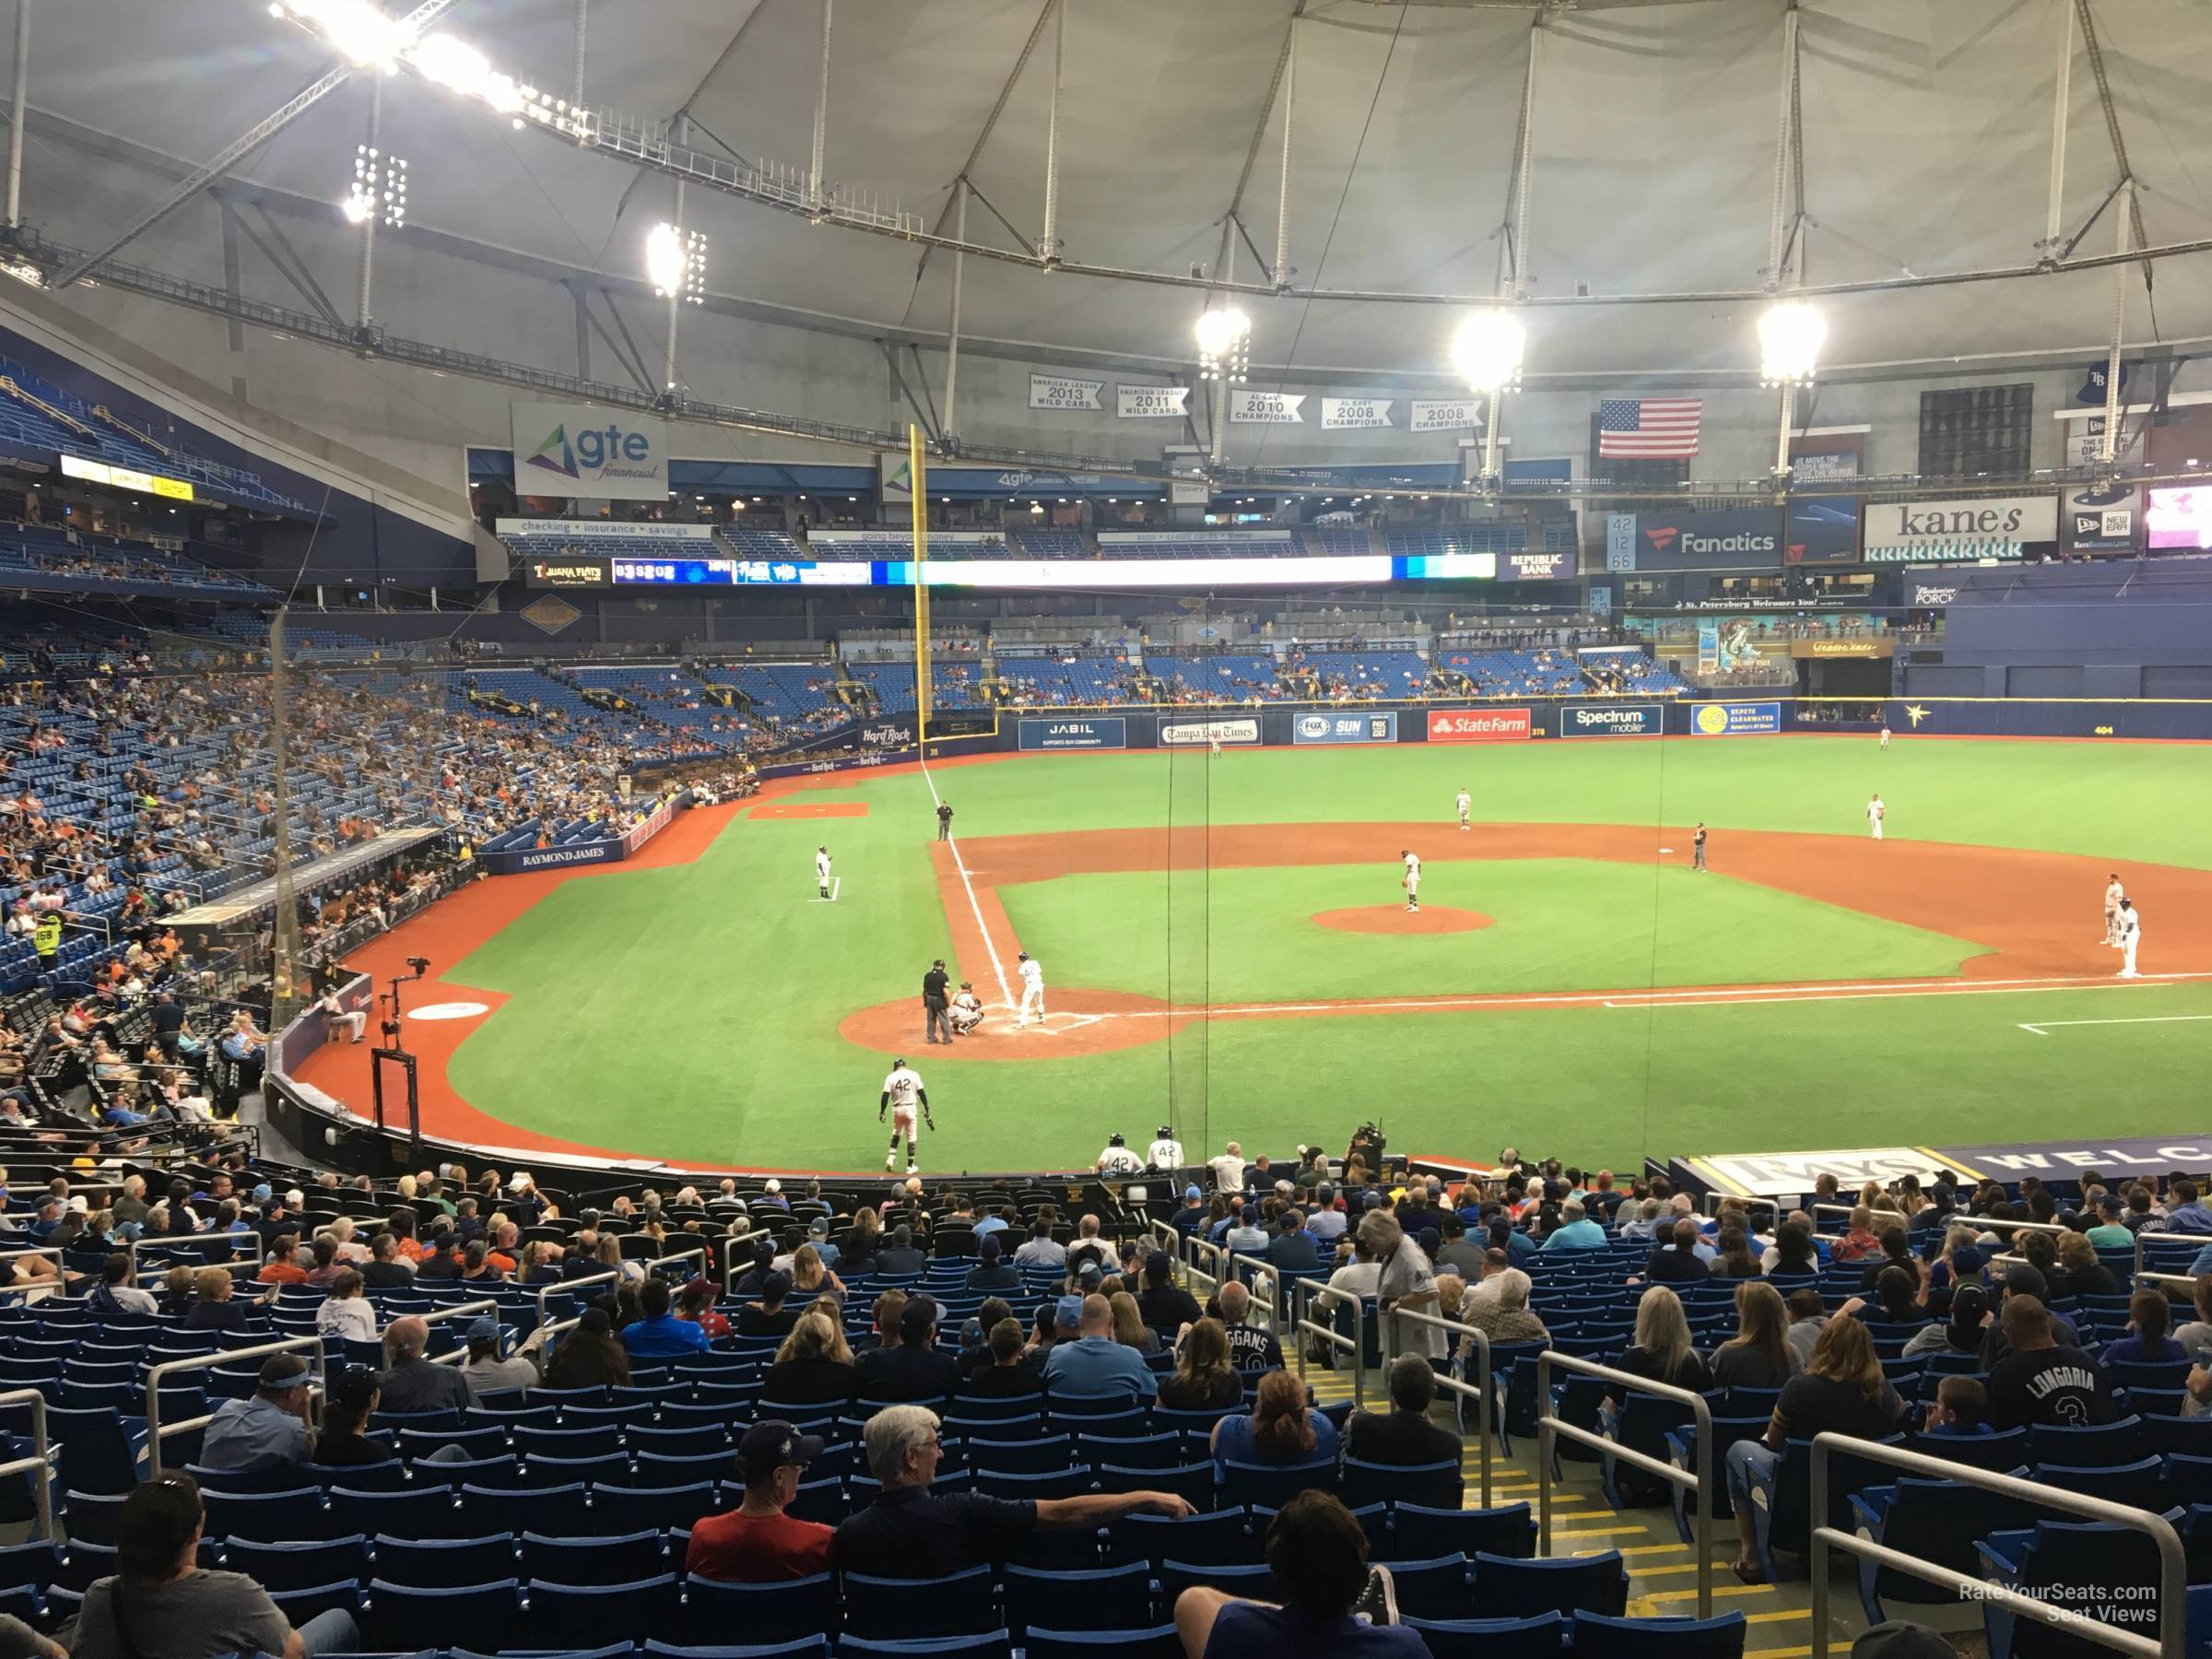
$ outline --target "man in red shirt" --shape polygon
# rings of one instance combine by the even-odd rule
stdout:
[[[737,1451],[738,1470],[746,1485],[743,1501],[735,1511],[700,1520],[691,1532],[686,1560],[686,1572],[725,1583],[764,1583],[799,1579],[830,1571],[832,1527],[794,1519],[783,1512],[797,1492],[806,1465],[821,1453],[825,1442],[818,1437],[802,1434],[790,1422],[769,1418],[752,1426],[741,1439]]]

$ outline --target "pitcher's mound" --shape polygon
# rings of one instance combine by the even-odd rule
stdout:
[[[1425,905],[1414,912],[1401,904],[1331,911],[1314,915],[1312,920],[1321,926],[1346,932],[1396,935],[1438,934],[1473,931],[1492,925],[1492,919],[1481,913],[1446,907]]]

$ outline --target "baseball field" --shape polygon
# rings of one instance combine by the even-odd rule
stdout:
[[[1507,1141],[1601,1164],[1688,1150],[1773,1150],[2203,1130],[2212,1059],[2212,766],[2201,746],[1900,738],[1888,752],[1864,735],[1663,739],[1012,757],[782,782],[755,801],[685,814],[630,865],[481,881],[375,944],[356,964],[383,974],[423,954],[433,971],[406,993],[429,1130],[513,1148],[567,1148],[751,1169],[880,1170],[879,1085],[897,1054],[922,1072],[937,1124],[921,1147],[924,1171],[1084,1167],[1115,1129],[1138,1145],[1169,1122],[1195,1151],[1232,1137],[1276,1148],[1378,1115],[1396,1148],[1486,1159]],[[989,1006],[981,1029],[949,1047],[924,1046],[919,982],[937,956]],[[2142,912],[2139,981],[2102,940],[2101,894],[2115,871]],[[368,1100],[366,1049],[338,1048],[310,1060],[305,1079],[357,1103]],[[1046,1017],[1016,1030],[1018,951],[1043,968]],[[1405,849],[1422,859],[1419,914],[1407,913],[1399,883]],[[837,897],[819,900],[813,854],[830,847]],[[1886,839],[1870,839],[1865,806],[1877,790],[1888,808]],[[1709,826],[1710,872],[1691,869],[1691,826]],[[954,806],[954,841],[936,841],[936,800]],[[1474,828],[1460,830],[1453,795],[1471,793]]]

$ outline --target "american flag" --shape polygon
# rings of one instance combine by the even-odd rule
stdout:
[[[1698,453],[1701,406],[1700,399],[1601,399],[1599,417],[1599,453],[1600,457],[1639,458],[1691,458]]]

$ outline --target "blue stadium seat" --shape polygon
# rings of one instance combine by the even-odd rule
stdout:
[[[1401,1618],[1454,1620],[1472,1616],[1468,1559],[1463,1555],[1456,1553],[1420,1560],[1391,1560],[1381,1563],[1391,1574],[1395,1602]]]
[[[1014,1565],[1005,1568],[1006,1625],[1018,1640],[1036,1622],[1056,1623],[1060,1628],[1082,1630],[1139,1629],[1148,1624],[1152,1617],[1149,1566],[1142,1561],[1124,1566],[1072,1571],[1048,1571]]]
[[[501,1580],[515,1571],[515,1539],[512,1534],[501,1533],[477,1538],[426,1538],[378,1535],[373,1540],[376,1576],[412,1589],[446,1589]]]
[[[824,1635],[817,1634],[760,1646],[678,1646],[653,1641],[646,1641],[642,1650],[646,1659],[829,1659],[829,1641]]]
[[[1460,1463],[1453,1461],[1418,1465],[1390,1465],[1371,1463],[1347,1456],[1343,1461],[1340,1495],[1347,1507],[1357,1509],[1374,1502],[1405,1501],[1437,1510],[1456,1510],[1464,1500],[1464,1481]]]
[[[1852,1500],[1858,1524],[1875,1542],[1971,1576],[1978,1574],[1977,1541],[1999,1530],[2034,1525],[2039,1511],[2017,1499],[1952,1481],[1914,1477],[1897,1480],[1894,1486],[1868,1488]],[[1957,1601],[1951,1592],[1862,1559],[1857,1561],[1861,1602],[1869,1625],[1893,1617],[1883,1606],[1888,1602],[1944,1605]]]
[[[579,1586],[630,1583],[656,1578],[670,1568],[659,1531],[639,1531],[628,1535],[576,1537],[546,1535],[532,1532],[522,1535],[522,1576],[528,1580]]]
[[[1551,1659],[1564,1649],[1568,1627],[1567,1618],[1558,1611],[1547,1611],[1530,1618],[1449,1621],[1431,1621],[1410,1618],[1402,1622],[1420,1634],[1433,1659]]]
[[[447,1645],[494,1653],[508,1644],[519,1621],[519,1582],[512,1579],[461,1587],[415,1588],[376,1579],[370,1583],[361,1639],[366,1649],[394,1653],[418,1653],[423,1633],[435,1630]]]
[[[1525,1501],[1486,1510],[1442,1510],[1409,1502],[1392,1506],[1394,1545],[1407,1559],[1424,1558],[1448,1552],[1461,1553],[1472,1560],[1478,1553],[1525,1559],[1534,1557],[1536,1530],[1531,1505]]]
[[[245,1574],[271,1591],[305,1589],[339,1581],[357,1582],[367,1577],[368,1543],[365,1537],[358,1535],[321,1542],[264,1543],[233,1538],[222,1550],[225,1569]]]
[[[1483,1607],[1502,1609],[1506,1617],[1524,1618],[1550,1609],[1564,1615],[1591,1610],[1618,1617],[1625,1613],[1628,1575],[1618,1549],[1590,1558],[1544,1558],[1523,1559],[1482,1554],[1474,1559],[1476,1592]]]
[[[1110,1530],[1110,1557],[1116,1561],[1146,1560],[1157,1570],[1169,1559],[1208,1565],[1248,1564],[1258,1559],[1255,1541],[1241,1509],[1226,1509],[1177,1519],[1162,1515],[1137,1513],[1116,1519]]]
[[[1336,1491],[1338,1484],[1338,1465],[1333,1459],[1283,1465],[1256,1465],[1227,1460],[1218,1487],[1222,1503],[1247,1507],[1260,1505],[1278,1510],[1302,1490]]]
[[[665,1572],[634,1583],[571,1584],[532,1580],[527,1584],[529,1641],[547,1652],[596,1647],[648,1636],[666,1639],[675,1636],[682,1607],[677,1573]]]
[[[853,1638],[892,1640],[985,1636],[1000,1629],[991,1568],[980,1565],[939,1579],[897,1579],[846,1572],[841,1580],[847,1640],[840,1642],[841,1652]]]
[[[686,1579],[688,1640],[694,1643],[712,1643],[735,1631],[769,1643],[794,1641],[823,1631],[834,1635],[839,1628],[840,1606],[836,1580],[826,1572],[806,1578],[763,1584],[725,1583],[691,1575]]]
[[[1710,1618],[1626,1618],[1585,1612],[1575,1614],[1572,1625],[1572,1648],[1577,1659],[1742,1659],[1748,1626],[1744,1613],[1733,1612]]]
[[[1172,1623],[1145,1630],[1049,1630],[1032,1625],[1026,1633],[1025,1649],[1026,1659],[1182,1659],[1183,1650]]]

